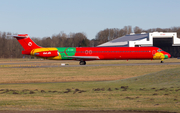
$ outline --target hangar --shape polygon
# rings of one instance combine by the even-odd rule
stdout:
[[[145,33],[137,34],[131,33],[130,35],[126,35],[113,40],[103,44],[97,46],[100,47],[136,47],[147,46],[151,46],[158,47],[171,54],[172,57],[180,57],[180,38],[177,37],[177,33],[175,32],[155,32],[151,33]]]

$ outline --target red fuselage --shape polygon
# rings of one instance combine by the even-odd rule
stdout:
[[[75,56],[98,56],[100,60],[120,60],[137,59],[153,59],[154,55],[158,52],[164,53],[163,54],[168,56],[168,58],[172,56],[168,53],[163,51],[156,47],[77,47],[76,50]],[[161,59],[160,57],[159,59]]]

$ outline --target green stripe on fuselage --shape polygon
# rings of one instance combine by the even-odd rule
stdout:
[[[62,58],[62,60],[69,60],[73,58],[68,58],[64,56],[74,56],[76,52],[76,48],[72,47],[57,47],[58,50]]]

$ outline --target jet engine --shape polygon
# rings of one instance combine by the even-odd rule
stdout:
[[[40,57],[53,57],[58,56],[58,51],[45,51],[41,52],[38,52],[34,53],[35,56]]]
[[[54,50],[47,48],[38,48],[40,49],[35,49],[31,51],[31,55],[33,55],[39,57],[54,57],[59,56],[59,54],[58,50]]]

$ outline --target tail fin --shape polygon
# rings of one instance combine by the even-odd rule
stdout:
[[[41,48],[41,47],[37,45],[37,44],[32,41],[28,35],[29,34],[20,34],[16,35],[13,35],[14,39],[15,37],[24,49],[26,51],[30,51],[37,48]]]

